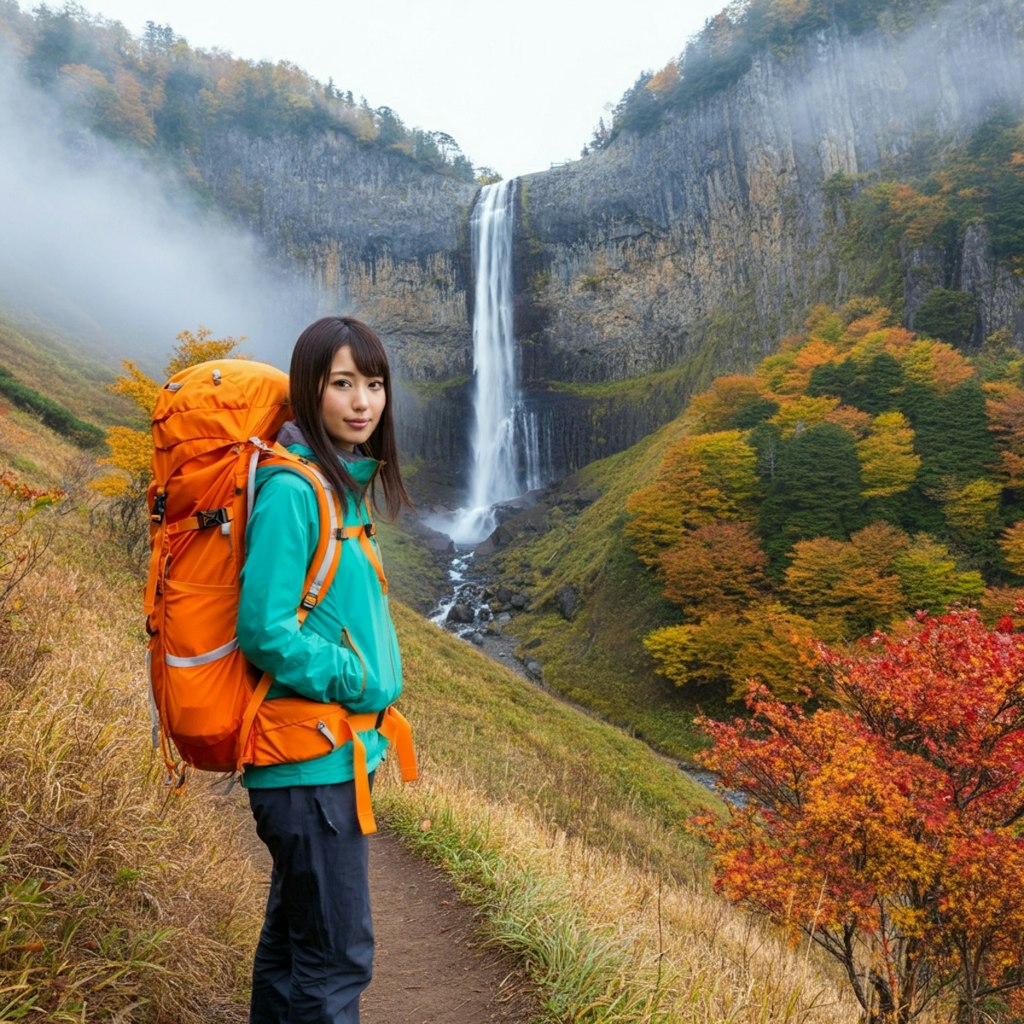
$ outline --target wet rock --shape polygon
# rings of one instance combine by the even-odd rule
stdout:
[[[526,671],[530,677],[538,681],[542,680],[543,676],[543,667],[539,662],[533,659],[528,659],[523,662]]]
[[[460,624],[472,624],[475,619],[475,610],[472,605],[461,601],[452,605],[447,614],[446,618],[446,622]]]
[[[579,592],[575,586],[566,584],[560,587],[556,593],[555,602],[560,614],[568,621],[573,621],[580,607],[581,603]]]
[[[512,608],[519,610],[523,610],[527,608],[529,602],[527,596],[521,593],[514,593],[509,602]]]
[[[445,535],[431,531],[431,534],[425,538],[426,549],[435,555],[453,556],[455,552],[455,546],[453,541]]]

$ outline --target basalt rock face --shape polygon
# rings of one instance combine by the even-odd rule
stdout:
[[[1002,103],[1019,111],[1024,89],[1024,10],[1017,0],[975,0],[946,5],[911,29],[885,29],[855,38],[838,27],[823,31],[784,56],[764,53],[734,86],[646,136],[622,134],[608,148],[578,162],[525,178],[520,189],[520,280],[531,292],[522,326],[529,339],[529,376],[592,383],[655,373],[695,360],[692,377],[751,364],[773,348],[785,333],[798,329],[812,304],[842,302],[859,285],[836,251],[836,232],[844,213],[825,184],[904,164],[964,138]],[[978,339],[1000,326],[1010,327],[1018,344],[1024,342],[1024,282],[994,265],[983,229],[976,229],[936,260],[908,252],[906,311],[909,319],[931,286],[971,290],[980,308]],[[914,259],[929,266],[925,275],[910,273]]]
[[[450,473],[465,464],[467,398],[465,383],[472,371],[472,342],[467,297],[471,292],[470,246],[466,228],[478,187],[428,170],[401,153],[363,146],[341,131],[296,138],[259,139],[234,131],[206,141],[196,160],[198,172],[218,203],[260,236],[289,282],[297,305],[320,314],[344,313],[359,316],[374,327],[386,341],[396,383],[395,404],[400,446],[405,453],[447,468],[439,485],[444,490]]]
[[[942,156],[1003,103],[1019,112],[1024,91],[1024,9],[1018,0],[950,0],[912,27],[890,25],[858,37],[835,25],[780,53],[764,52],[736,84],[642,136],[624,132],[608,147],[577,162],[522,178],[518,189],[514,241],[515,319],[525,395],[540,424],[549,480],[628,446],[680,412],[688,395],[719,373],[745,370],[800,328],[809,308],[868,290],[874,253],[844,254],[839,244],[846,211],[837,181],[855,190],[874,172]],[[196,156],[197,168],[218,202],[254,228],[318,310],[352,309],[380,330],[392,354],[400,389],[397,399],[403,449],[430,462],[436,478],[458,489],[468,461],[471,408],[473,272],[469,220],[478,188],[426,170],[403,154],[361,145],[342,132],[266,141],[227,132]],[[903,313],[908,324],[932,287],[971,291],[978,311],[976,344],[999,326],[1009,328],[1017,345],[1024,345],[1024,279],[995,263],[984,227],[969,229],[953,251],[918,249],[903,253]]]
[[[466,376],[471,371],[471,342],[466,296],[471,271],[466,224],[478,187],[427,170],[402,153],[363,146],[341,131],[298,137],[263,139],[232,131],[207,140],[196,158],[197,170],[219,203],[259,234],[305,298],[305,305],[332,312],[354,310],[387,337],[397,371],[411,381],[438,382]]]

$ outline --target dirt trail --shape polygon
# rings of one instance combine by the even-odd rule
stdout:
[[[395,837],[385,832],[371,837],[371,885],[377,946],[374,980],[362,1001],[363,1024],[527,1024],[536,1015],[536,1003],[524,994],[525,983],[506,957],[481,946],[473,913],[458,898],[452,886],[440,872],[407,850]]]
[[[482,945],[473,911],[460,901],[453,887],[440,871],[406,849],[395,836],[383,831],[370,838],[371,890],[376,938],[374,980],[361,1001],[362,1024],[527,1024],[537,1016],[537,1002],[528,995],[526,983],[508,957]],[[269,876],[269,856],[251,828],[250,854],[255,864]],[[248,806],[239,802],[239,813],[248,816]]]

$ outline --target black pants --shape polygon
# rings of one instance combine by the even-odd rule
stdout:
[[[273,868],[265,918],[254,959],[250,1024],[359,1024],[359,996],[371,979],[374,944],[369,895],[367,837],[361,834],[356,818],[353,782],[319,786],[301,786],[247,791],[259,836],[271,852]]]

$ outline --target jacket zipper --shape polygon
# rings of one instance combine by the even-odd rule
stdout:
[[[348,647],[358,658],[362,671],[362,683],[360,691],[360,695],[364,694],[367,683],[367,668],[364,658],[352,639],[347,627],[343,627],[341,633],[342,645]]]

